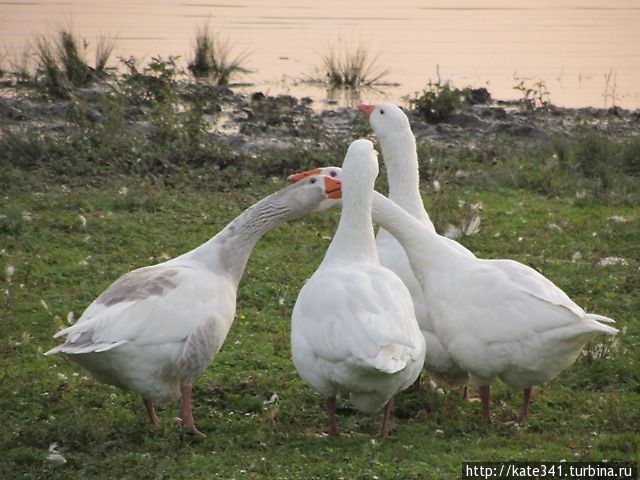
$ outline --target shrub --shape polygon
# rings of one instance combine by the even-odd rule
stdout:
[[[137,60],[133,56],[126,58],[121,58],[121,63],[127,68],[123,74],[120,83],[123,88],[123,92],[131,104],[137,104],[148,103],[152,101],[162,102],[175,99],[177,97],[176,92],[176,86],[177,78],[182,72],[177,66],[176,62],[179,57],[171,56],[164,58],[160,56],[153,57],[147,66],[140,70],[137,64]]]
[[[426,88],[420,95],[410,99],[410,103],[420,116],[430,123],[439,123],[450,119],[451,117],[461,105],[462,92],[458,89],[451,86],[449,82],[442,83],[439,78],[436,82],[429,81]]]
[[[636,176],[640,176],[640,138],[635,138],[622,147],[621,158],[621,167],[626,174]]]

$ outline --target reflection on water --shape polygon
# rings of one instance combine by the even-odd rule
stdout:
[[[178,55],[187,60],[191,57],[196,29],[206,23],[225,34],[242,49],[253,52],[247,64],[255,72],[242,80],[256,83],[255,88],[271,94],[282,93],[319,98],[325,92],[298,80],[307,77],[321,63],[320,54],[339,38],[365,43],[375,52],[381,52],[380,61],[391,71],[386,80],[400,83],[400,87],[387,87],[385,92],[362,92],[362,100],[375,101],[385,98],[396,101],[423,88],[429,79],[435,79],[437,66],[444,80],[450,80],[457,86],[487,87],[496,98],[518,98],[519,94],[514,88],[522,79],[529,82],[544,81],[555,104],[570,106],[604,106],[606,95],[610,104],[612,91],[619,106],[640,107],[640,6],[636,0],[524,0],[517,3],[507,0],[452,0],[398,0],[394,2],[373,2],[369,0],[297,0],[251,0],[222,2],[161,0],[102,1],[94,0],[42,0],[28,2],[0,1],[0,48],[21,49],[38,35],[69,25],[94,46],[99,35],[118,38],[115,56],[146,58],[157,55]],[[339,103],[349,103],[353,100],[339,97]]]

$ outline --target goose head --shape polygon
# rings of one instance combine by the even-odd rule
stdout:
[[[292,183],[295,183],[313,175],[321,175],[333,178],[337,180],[341,180],[342,171],[341,167],[330,166],[328,167],[322,167],[309,170],[293,174],[288,176],[287,180]]]
[[[377,137],[382,138],[410,130],[410,126],[409,121],[406,115],[398,106],[393,104],[384,103],[379,105],[360,104],[357,108],[369,122]]]
[[[377,154],[371,141],[364,139],[359,139],[352,142],[348,148],[343,165],[341,175],[351,183],[360,182],[373,185],[379,172]]]
[[[340,180],[332,177],[320,174],[311,174],[305,176],[295,183],[285,188],[281,191],[282,195],[281,200],[294,209],[296,216],[302,216],[314,212],[324,210],[340,202],[342,194]]]

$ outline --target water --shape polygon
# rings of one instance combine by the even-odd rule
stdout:
[[[37,36],[68,25],[94,46],[99,36],[117,38],[116,56],[146,58],[157,55],[180,55],[183,60],[191,57],[196,29],[207,22],[243,49],[252,52],[246,63],[255,72],[241,79],[255,84],[251,89],[271,94],[288,93],[320,99],[326,96],[325,91],[299,81],[314,75],[314,68],[321,64],[320,56],[331,45],[364,43],[372,54],[380,53],[379,63],[391,71],[385,81],[401,83],[393,87],[383,87],[383,92],[363,92],[362,99],[368,101],[388,100],[402,103],[402,97],[423,89],[429,79],[436,79],[438,70],[442,81],[451,80],[455,86],[487,87],[494,97],[505,99],[520,98],[520,93],[512,88],[523,79],[529,84],[543,79],[554,103],[563,106],[611,106],[612,102],[627,108],[640,108],[640,0],[451,0],[397,0],[393,2],[373,0],[239,0],[157,0],[102,1],[94,0],[0,0],[0,41],[8,51],[19,51]]]

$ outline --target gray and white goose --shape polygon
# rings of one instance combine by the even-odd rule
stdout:
[[[64,338],[64,343],[48,351],[46,355],[62,353],[88,371],[99,381],[138,393],[142,396],[150,421],[155,425],[160,425],[153,403],[182,399],[182,425],[191,432],[199,433],[194,422],[191,403],[192,385],[213,359],[223,344],[235,317],[237,288],[254,245],[265,232],[279,224],[325,208],[339,197],[339,182],[324,176],[311,176],[302,183],[289,186],[265,198],[247,209],[210,240],[193,250],[167,262],[134,270],[122,276],[94,300],[75,324],[56,333],[53,338]]]

